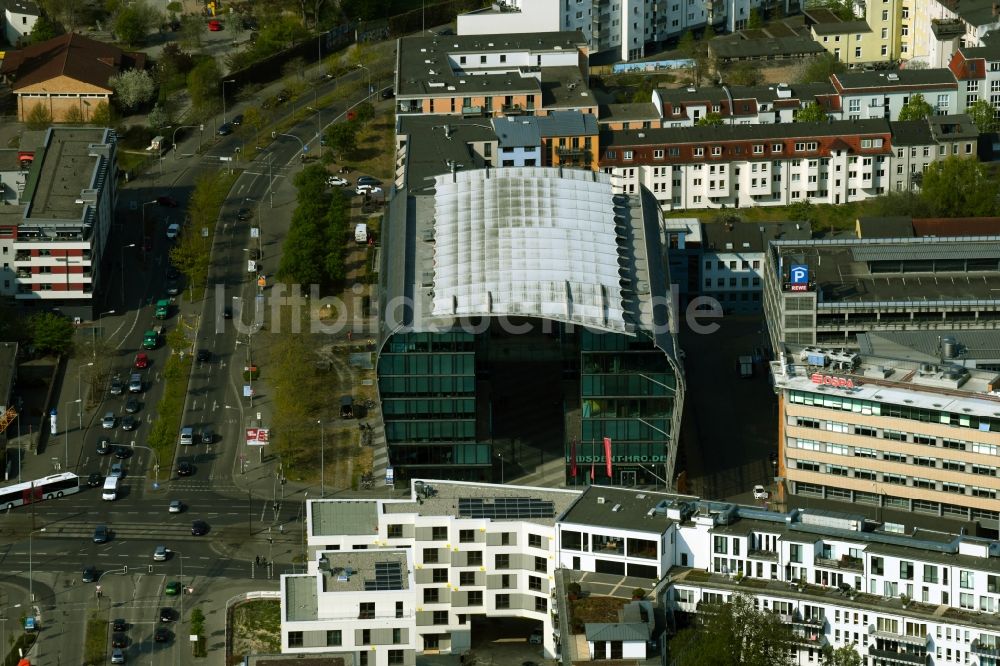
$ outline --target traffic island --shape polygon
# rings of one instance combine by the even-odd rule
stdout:
[[[88,666],[95,666],[102,665],[107,662],[108,622],[95,612],[90,615],[87,620],[84,653],[84,663]]]

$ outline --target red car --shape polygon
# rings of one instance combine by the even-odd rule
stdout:
[[[174,208],[178,207],[178,202],[174,198],[167,196],[161,196],[156,198],[157,205]]]
[[[222,30],[222,23],[218,20],[210,20],[208,23],[208,27],[209,31],[213,31],[213,32]]]
[[[135,358],[134,364],[135,368],[142,369],[147,368],[149,364],[149,359],[147,353],[138,353]]]

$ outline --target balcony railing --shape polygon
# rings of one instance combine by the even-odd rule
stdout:
[[[517,104],[503,104],[502,107],[502,112],[507,115],[518,115],[524,113],[523,105]]]
[[[752,549],[748,551],[748,556],[752,559],[762,559],[774,561],[777,561],[778,557],[778,553],[773,551],[759,550],[752,550]]]
[[[983,656],[1000,657],[1000,646],[992,645],[985,645],[981,643],[978,638],[973,640],[971,646],[971,650],[974,654],[978,654]]]
[[[483,107],[478,105],[474,106],[462,106],[462,115],[466,117],[477,117],[483,115]]]
[[[926,666],[928,663],[928,655],[879,649],[873,645],[869,647],[869,656],[879,661],[893,664],[910,665],[919,665]]]
[[[815,557],[815,562],[817,566],[822,566],[832,568],[843,569],[855,571],[863,571],[863,560],[846,555],[838,559],[832,559],[820,557]]]
[[[557,147],[556,150],[557,155],[564,157],[587,157],[590,153],[589,149],[582,147],[568,147],[565,146],[561,147]]]

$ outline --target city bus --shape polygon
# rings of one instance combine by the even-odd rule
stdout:
[[[36,501],[55,498],[78,492],[80,488],[78,475],[68,472],[64,472],[32,481],[28,481],[0,488],[0,509],[9,509]]]

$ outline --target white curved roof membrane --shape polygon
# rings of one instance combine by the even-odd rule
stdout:
[[[616,235],[611,183],[607,176],[580,170],[523,167],[463,171],[436,177],[434,212],[434,281],[433,316],[449,317],[507,315],[555,319],[613,331],[625,331],[619,271],[619,242]]]

